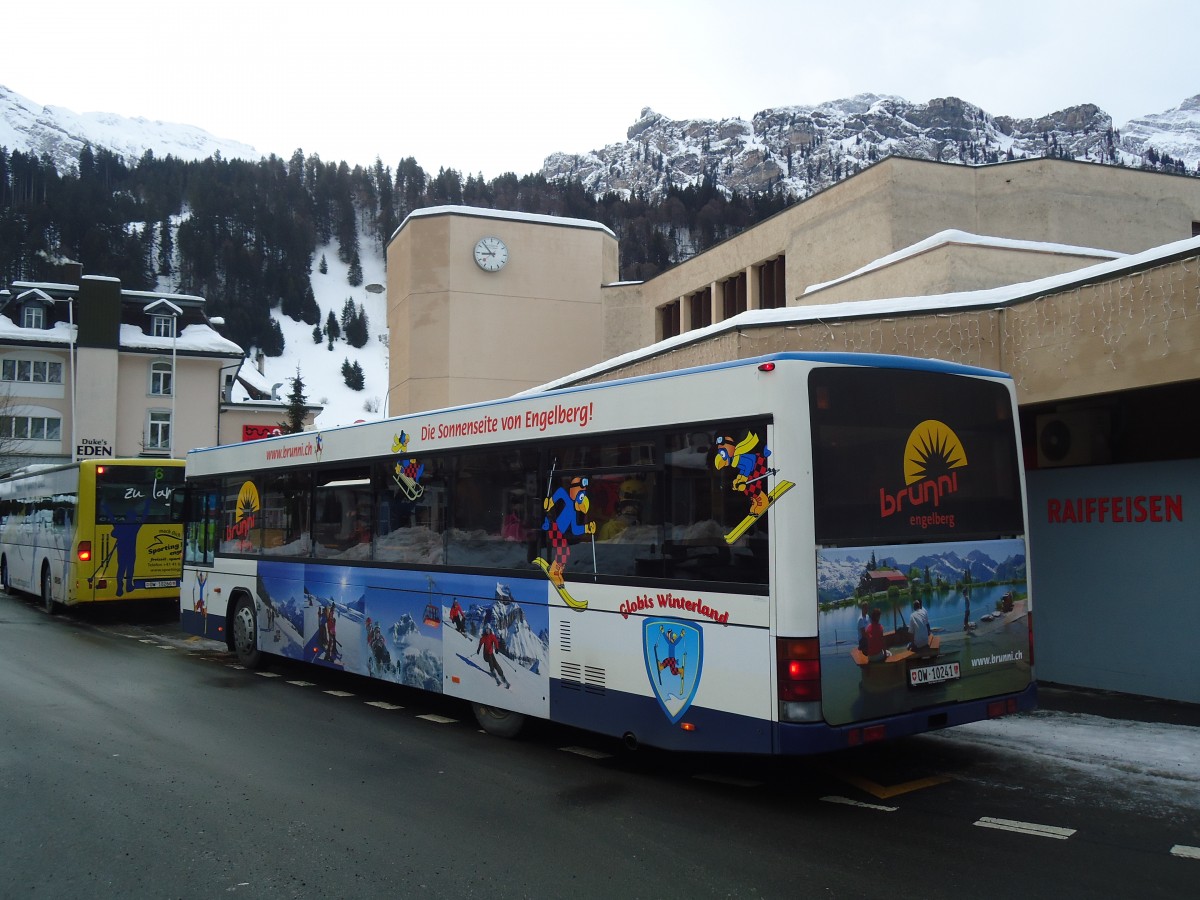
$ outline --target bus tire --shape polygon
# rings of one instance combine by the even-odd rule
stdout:
[[[50,569],[48,564],[44,563],[42,568],[41,579],[41,599],[47,613],[52,616],[57,614],[59,610],[59,604],[53,599],[52,590],[52,579]]]
[[[6,555],[0,558],[0,589],[7,594],[11,594],[12,591],[9,580],[9,575]]]
[[[259,667],[264,656],[257,643],[258,632],[255,605],[249,596],[242,594],[235,601],[231,620],[232,624],[230,632],[231,646],[240,664],[251,669]]]
[[[524,723],[525,716],[521,714],[479,703],[472,703],[471,707],[479,726],[487,733],[494,736],[505,738],[513,738],[519,733]]]

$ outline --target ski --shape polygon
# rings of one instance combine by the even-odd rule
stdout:
[[[574,599],[564,585],[559,585],[549,578],[549,573],[550,565],[540,557],[536,557],[533,561],[544,573],[565,604],[574,609],[583,610],[587,608],[588,604],[586,600],[582,601]]]
[[[723,537],[727,544],[734,544],[754,523],[764,513],[786,492],[796,485],[792,482],[782,479],[768,494],[768,506],[760,513],[756,514],[752,513],[748,515],[729,532]]]

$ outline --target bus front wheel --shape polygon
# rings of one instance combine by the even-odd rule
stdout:
[[[478,703],[472,703],[472,709],[479,726],[487,733],[494,736],[505,738],[512,738],[516,736],[523,726],[525,717],[521,714]]]
[[[232,648],[240,664],[249,668],[256,668],[261,664],[263,655],[257,644],[257,630],[256,613],[253,601],[243,594],[236,602],[232,616]]]
[[[52,580],[49,567],[44,565],[42,570],[41,583],[41,599],[47,613],[52,616],[57,614],[59,610],[59,604],[53,599],[52,590]]]

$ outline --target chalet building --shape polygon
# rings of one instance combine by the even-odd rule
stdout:
[[[600,223],[464,207],[421,209],[407,217],[387,244],[391,413],[504,397],[521,390],[589,383],[789,350],[888,353],[948,360],[1008,372],[1015,379],[1028,474],[1031,584],[1037,620],[1037,677],[1048,681],[1200,702],[1200,664],[1187,631],[1162,624],[1192,620],[1193,578],[1179,564],[1200,541],[1200,430],[1191,423],[1200,404],[1200,179],[1049,158],[967,167],[891,157],[644,282],[620,282],[617,237]],[[1111,512],[1154,508],[1183,509],[1169,521]],[[1096,511],[1086,522],[1054,514],[1067,508]]]
[[[889,570],[872,570],[867,573],[870,580],[870,589],[872,593],[886,592],[891,587],[896,587],[900,589],[907,589],[909,585],[908,579],[902,572],[893,569]]]
[[[218,334],[205,314],[204,298],[178,294],[125,290],[116,278],[83,275],[80,266],[69,266],[62,282],[13,282],[0,292],[0,475],[32,463],[60,463],[87,457],[183,457],[190,448],[217,444],[223,370],[236,373],[243,359],[242,348]]]

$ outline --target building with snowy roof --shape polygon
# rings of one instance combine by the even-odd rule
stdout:
[[[205,314],[205,298],[188,295],[122,289],[119,279],[82,274],[81,266],[67,266],[62,282],[14,282],[0,292],[0,474],[35,463],[60,463],[82,458],[131,457],[183,457],[190,448],[219,442],[222,369],[236,372],[243,358],[242,348],[218,334]]]

